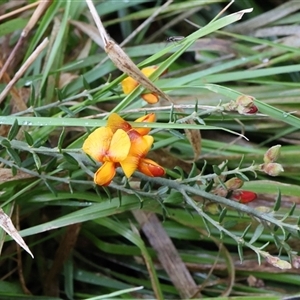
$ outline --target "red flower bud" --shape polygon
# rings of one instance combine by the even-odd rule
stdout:
[[[233,193],[231,197],[235,200],[240,202],[241,203],[245,204],[253,201],[257,198],[257,194],[251,191],[239,190],[237,191],[233,191]]]

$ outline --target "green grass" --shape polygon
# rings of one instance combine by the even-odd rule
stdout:
[[[8,67],[7,73],[11,79],[46,36],[50,44],[35,59],[17,82],[13,93],[9,93],[0,104],[1,208],[11,219],[33,254],[34,259],[16,245],[15,238],[0,230],[1,262],[0,299],[139,299],[143,298],[174,299],[191,297],[195,292],[188,291],[187,285],[181,286],[179,278],[188,270],[199,293],[194,297],[216,299],[277,299],[298,293],[300,283],[297,266],[299,262],[299,173],[300,169],[299,142],[299,47],[285,37],[275,35],[258,38],[254,34],[260,28],[249,28],[249,33],[239,33],[239,27],[244,21],[254,19],[275,8],[253,0],[236,2],[224,13],[215,18],[228,1],[174,1],[122,48],[140,68],[151,65],[160,66],[149,78],[174,100],[174,108],[162,99],[156,106],[147,105],[140,96],[146,90],[140,86],[125,96],[120,84],[125,77],[108,58],[99,45],[99,36],[85,1],[54,1],[39,17]],[[114,181],[107,187],[94,186],[93,175],[98,167],[81,149],[83,142],[94,128],[105,126],[109,112],[116,112],[133,125],[132,121],[148,112],[155,112],[158,120],[150,126],[155,141],[149,156],[167,170],[166,178],[150,178],[138,172],[125,181],[123,171],[118,171]],[[116,41],[121,42],[162,5],[162,1],[142,1],[94,1],[99,15],[108,32]],[[6,60],[12,51],[35,8],[1,20],[0,35]],[[244,180],[243,189],[257,193],[257,199],[249,204],[238,203],[223,193],[227,179],[236,176]],[[281,144],[280,157],[276,160],[285,170],[278,176],[272,177],[258,170],[269,147]],[[252,95],[258,114],[240,114],[236,111],[226,111],[225,106],[242,95]],[[193,148],[185,136],[184,129],[202,130],[201,156],[193,162]],[[277,17],[274,11],[275,20],[263,27],[297,25],[296,11]],[[0,6],[4,14],[18,9],[17,1],[9,10],[8,1]],[[192,9],[199,9],[187,19],[200,27],[186,23],[182,14]],[[166,43],[166,38],[173,35],[186,36],[180,42]],[[165,232],[174,246],[173,251],[162,238],[160,229]],[[253,7],[253,12],[244,14],[241,20],[236,12]],[[175,279],[170,274],[172,267],[182,268]],[[4,77],[0,84],[0,93],[10,80]],[[143,231],[145,224],[154,230],[152,236]],[[145,223],[140,222],[136,214],[149,217]],[[158,224],[148,220],[153,213],[158,217]],[[177,254],[188,269],[183,269],[176,259]],[[180,118],[194,120],[194,124],[181,122]],[[20,101],[26,104],[27,110],[20,109]]]

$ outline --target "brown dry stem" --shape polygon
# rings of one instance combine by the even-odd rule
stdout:
[[[13,60],[16,54],[19,50],[23,44],[28,34],[38,21],[39,20],[41,16],[50,4],[51,4],[52,0],[47,0],[45,1],[40,1],[38,6],[31,17],[28,23],[22,32],[20,37],[12,52],[10,54],[3,67],[0,71],[0,80],[2,79],[3,75],[7,70],[9,66]]]
[[[178,253],[174,245],[169,236],[168,236],[156,215],[153,213],[146,213],[140,210],[136,211],[132,211],[134,216],[141,226],[144,233],[147,237],[149,242],[153,248],[156,252],[159,260],[164,269],[170,278],[172,282],[182,298],[185,299],[190,298],[194,294],[197,289],[197,286]]]

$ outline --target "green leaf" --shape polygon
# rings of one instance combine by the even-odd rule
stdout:
[[[15,163],[16,165],[20,167],[22,162],[21,161],[21,160],[17,152],[12,148],[6,148],[7,153],[8,153],[11,158]]]
[[[77,166],[78,166],[78,161],[71,155],[65,152],[63,154],[64,159],[69,163],[72,165]]]
[[[88,82],[85,77],[86,76],[81,76],[84,89],[86,90],[90,90],[90,87]]]
[[[4,138],[1,142],[1,145],[6,148],[11,148],[11,145],[9,140],[5,139]]]
[[[219,223],[221,224],[223,221],[227,213],[227,210],[225,206],[220,213],[219,218]]]
[[[179,173],[181,179],[184,179],[185,177],[185,176],[184,172],[182,168],[178,166],[175,166],[174,169],[175,170]]]
[[[0,27],[0,37],[14,32],[21,29],[25,28],[26,24],[28,23],[28,19],[18,18],[14,18],[16,19],[13,19],[1,24]]]
[[[206,217],[202,216],[203,222],[204,226],[205,224],[206,232],[207,230],[209,237],[211,235],[211,231],[206,219],[204,218]]]
[[[65,128],[64,126],[59,137],[57,147],[59,150],[60,151],[61,151],[63,147],[63,143],[65,136]]]
[[[211,166],[213,167],[213,170],[216,175],[221,175],[222,172],[221,169],[216,165]]]
[[[23,131],[25,138],[25,139],[27,143],[29,146],[33,146],[34,142],[33,137],[25,130]]]
[[[52,184],[51,182],[50,184],[50,181],[46,179],[47,180],[44,180],[45,185],[46,185],[49,190],[53,195],[57,196],[57,191]]]
[[[188,176],[188,178],[192,178],[196,176],[199,173],[197,165],[193,162],[191,170]]]
[[[57,88],[56,90],[55,88],[56,94],[57,92],[57,97],[59,101],[63,101],[64,100],[64,96],[62,91],[61,90]]]
[[[75,117],[75,113],[71,110],[65,106],[61,105],[59,107],[61,111],[62,111],[69,117]]]
[[[241,169],[243,166],[244,161],[245,157],[245,155],[242,155],[242,156],[239,163],[238,168],[239,169]]]
[[[36,107],[36,101],[37,103],[36,99],[35,88],[34,84],[30,84],[30,94],[28,102],[30,107]]]
[[[12,171],[12,175],[15,176],[17,175],[18,169],[14,166],[12,166],[11,169]]]
[[[165,199],[164,198],[164,203],[169,203],[178,204],[183,202],[183,197],[181,193],[176,191],[172,191],[169,196]]]
[[[57,163],[57,159],[58,158],[54,157],[46,164],[45,170],[45,174],[46,173],[53,171],[55,168],[56,170]]]
[[[169,187],[165,186],[161,186],[163,187],[158,188],[157,192],[159,196],[163,196],[164,195],[169,191]]]
[[[238,243],[237,246],[238,250],[238,254],[241,262],[242,263],[244,259],[243,254],[243,245],[240,243]]]
[[[251,244],[252,244],[257,241],[257,240],[262,234],[264,230],[264,226],[260,223],[256,228],[250,241],[248,242]]]
[[[40,171],[41,167],[41,161],[38,155],[34,152],[32,153],[33,155],[34,160],[37,170]]]
[[[235,173],[236,177],[237,177],[243,181],[245,182],[249,181],[249,178],[243,173],[237,172],[239,173]]]
[[[19,127],[18,122],[16,119],[14,123],[11,127],[8,133],[7,138],[7,139],[11,141],[12,140],[15,138],[19,131]]]
[[[245,237],[251,227],[252,224],[249,224],[243,232],[242,236],[241,234],[241,239],[245,239]]]
[[[274,204],[273,209],[275,212],[279,210],[281,206],[281,191],[279,190]]]

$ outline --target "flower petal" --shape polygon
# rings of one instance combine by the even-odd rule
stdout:
[[[139,84],[136,80],[130,77],[126,77],[121,83],[122,89],[124,93],[126,95],[132,92]],[[143,68],[141,71],[145,76],[149,77],[158,67],[159,66],[148,66],[150,67]]]
[[[103,158],[105,157],[107,151],[108,151],[113,135],[113,133],[111,129],[106,127],[100,127],[90,134],[86,140],[84,142],[82,148],[83,151],[90,156],[95,160],[99,162],[103,162]]]
[[[140,158],[136,156],[132,155],[128,155],[126,159],[124,161],[120,162],[120,164],[123,170],[126,177],[129,178],[134,172],[137,168],[139,163]]]
[[[97,171],[94,175],[94,182],[98,185],[105,186],[109,185],[115,175],[116,171],[115,168],[115,164],[112,162],[105,162]]]
[[[131,147],[129,152],[132,156],[133,155],[141,157],[145,157],[149,151],[153,143],[154,139],[153,137],[149,135],[141,136],[137,131],[133,130],[132,130],[128,132],[128,133],[131,143]]]
[[[156,118],[156,115],[153,113],[146,115],[139,118],[134,121],[135,122],[148,122],[146,123],[150,122],[154,122]],[[139,134],[143,136],[148,134],[151,129],[150,127],[139,127],[141,128],[134,127],[134,130],[138,132]]]
[[[145,115],[141,117],[140,117],[133,122],[154,122],[156,119],[156,117],[155,113],[152,113]]]
[[[128,77],[124,79],[121,83],[122,89],[124,93],[125,95],[126,93],[126,95],[130,93],[138,86],[138,82],[134,79],[130,77]]]
[[[145,76],[149,77],[158,67],[159,66],[155,66],[155,65],[153,66],[149,66],[142,69],[141,71]]]
[[[129,133],[131,144],[130,150],[128,155],[125,160],[121,161],[120,160],[120,164],[126,176],[126,177],[130,177],[137,168],[140,160],[142,157],[146,156],[152,145],[153,141],[153,137],[148,135],[144,136],[139,135],[139,133],[133,130],[132,129]]]
[[[138,168],[139,171],[150,177],[161,177],[165,175],[165,170],[158,164],[152,160],[151,159],[143,158],[142,158],[139,163]]]
[[[114,162],[119,162],[125,159],[130,151],[131,143],[129,136],[123,129],[118,129],[114,134],[111,140],[110,146],[107,155],[107,160]]]
[[[122,118],[117,114],[116,113],[112,113],[111,115],[110,113],[107,123],[107,127],[109,127],[112,131],[114,134],[118,129],[122,129],[127,132],[128,131],[132,128],[131,125]]]
[[[157,94],[155,93],[151,93],[147,94],[142,94],[141,97],[149,104],[154,104],[158,102],[159,100],[159,98]]]

